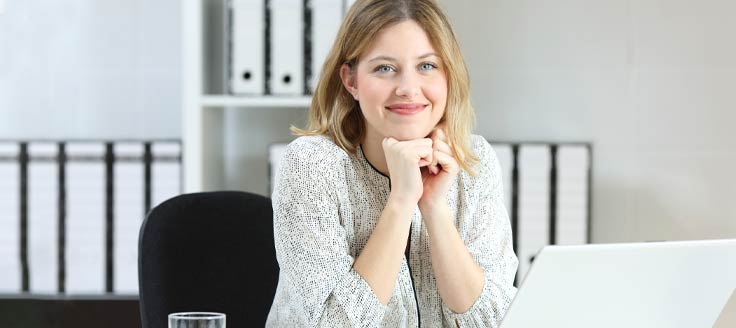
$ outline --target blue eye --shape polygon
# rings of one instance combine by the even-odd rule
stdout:
[[[388,73],[395,70],[390,66],[388,65],[380,65],[374,70],[377,72],[384,73]]]
[[[420,70],[432,70],[437,68],[437,66],[435,64],[431,63],[424,63],[420,64]]]

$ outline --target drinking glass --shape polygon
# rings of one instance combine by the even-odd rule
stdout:
[[[222,313],[210,312],[179,312],[177,313],[172,313],[168,315],[168,328],[226,328],[226,315]]]

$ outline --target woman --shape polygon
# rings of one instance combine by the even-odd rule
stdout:
[[[469,79],[456,38],[444,13],[435,0],[358,0],[347,13],[330,54],[327,58],[311,106],[308,130],[294,130],[302,136],[289,145],[283,157],[273,196],[275,241],[280,270],[279,284],[266,326],[385,327],[497,327],[516,292],[513,282],[518,262],[512,248],[510,225],[502,198],[501,171],[494,152],[484,138],[470,135],[474,115],[469,102]]]

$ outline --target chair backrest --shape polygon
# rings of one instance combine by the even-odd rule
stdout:
[[[167,327],[167,315],[174,312],[197,311],[224,312],[227,316],[227,322],[229,327],[263,326],[272,303],[278,281],[278,265],[276,260],[273,237],[272,210],[270,199],[263,196],[234,191],[222,191],[179,195],[166,201],[153,209],[148,215],[141,228],[139,242],[139,285],[141,320],[144,328]]]

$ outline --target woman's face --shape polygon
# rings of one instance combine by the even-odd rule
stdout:
[[[447,95],[447,81],[443,65],[438,53],[432,45],[425,31],[412,19],[382,29],[376,36],[372,45],[358,60],[357,69],[351,73],[352,77],[345,85],[358,102],[366,121],[366,137],[381,141],[384,137],[392,137],[398,140],[411,140],[426,137],[439,122],[445,111]]]

